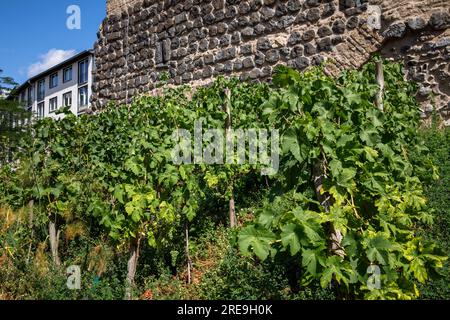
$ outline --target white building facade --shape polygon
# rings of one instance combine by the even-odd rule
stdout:
[[[29,79],[16,90],[16,96],[21,103],[38,118],[51,117],[56,119],[62,116],[55,112],[64,107],[70,107],[71,112],[77,115],[85,113],[90,107],[90,99],[92,91],[92,72],[95,65],[94,57],[92,51],[84,51],[71,58]]]

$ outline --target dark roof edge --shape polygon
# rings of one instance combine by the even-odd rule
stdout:
[[[93,55],[94,51],[92,50],[85,50],[64,61],[38,74],[30,78],[22,84],[16,88],[15,89],[14,91],[17,92],[21,91],[22,89],[32,82],[36,81],[37,79],[41,78],[50,74],[58,69],[62,68],[65,65],[69,64],[86,56],[88,56]]]

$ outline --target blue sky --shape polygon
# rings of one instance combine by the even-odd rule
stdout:
[[[0,69],[4,70],[3,76],[10,76],[20,83],[26,81],[30,75],[68,58],[73,54],[92,48],[97,38],[96,34],[100,25],[106,14],[106,0],[0,0]],[[78,5],[81,11],[81,30],[70,30],[65,26],[70,15],[65,12],[70,5]]]

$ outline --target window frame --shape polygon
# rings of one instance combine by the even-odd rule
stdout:
[[[63,69],[63,83],[65,83],[69,82],[73,80],[73,68],[74,67],[70,66]],[[70,70],[70,77],[68,80],[66,77],[66,71],[69,70]]]
[[[71,91],[64,93],[62,97],[63,108],[64,107],[70,107],[68,106],[72,107],[73,103],[72,91]],[[66,105],[66,97],[69,96],[70,96],[70,105]]]
[[[57,87],[58,86],[59,78],[58,80],[59,75],[58,77],[58,72],[54,73],[49,76],[49,89],[52,89]],[[56,83],[54,84],[53,85],[53,80],[56,79]]]
[[[30,107],[33,103],[33,98],[34,100],[33,93],[34,93],[33,86],[29,86],[27,89],[27,107]]]
[[[43,101],[37,104],[37,115],[38,119],[43,119],[45,116],[45,101]],[[40,112],[40,111],[42,108],[42,116]]]
[[[78,62],[78,83],[80,86],[85,84],[88,83],[89,79],[89,58],[87,58],[83,60]],[[85,78],[86,79],[82,79],[82,74],[83,76],[82,69],[82,65],[86,64],[85,71],[86,71]],[[83,80],[85,81],[82,81]]]
[[[44,100],[45,98],[45,79],[41,79],[43,80],[39,80],[37,86],[37,100],[40,102]],[[42,89],[42,90],[39,89],[43,88]],[[41,85],[42,83],[42,87]],[[41,94],[42,92],[42,96]]]
[[[54,97],[50,99],[49,100],[49,113],[53,113],[57,111],[58,109],[58,97],[56,97],[58,96]],[[55,102],[55,106],[53,109],[52,107],[54,101]]]
[[[81,112],[88,108],[89,104],[89,89],[87,85],[86,85],[78,88],[78,112]],[[82,105],[81,102],[81,90],[84,90],[85,88],[86,92],[86,104]]]

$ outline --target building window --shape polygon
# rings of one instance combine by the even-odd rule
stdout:
[[[56,74],[52,74],[50,77],[49,87],[50,89],[53,88],[57,87],[58,83],[58,73],[54,73]]]
[[[25,91],[22,91],[20,97],[20,101],[21,103],[25,103],[26,99],[25,101],[26,95],[25,97],[26,93]]]
[[[72,92],[68,92],[63,95],[63,106],[65,107],[72,106]]]
[[[40,119],[44,118],[45,110],[45,103],[43,102],[41,103],[39,103],[37,107],[37,115],[39,119]]]
[[[27,107],[31,107],[33,102],[34,97],[33,96],[33,88],[31,85],[28,89],[27,100]]]
[[[49,100],[49,112],[53,112],[57,110],[58,109],[57,102],[57,97],[55,97]]]
[[[88,86],[84,86],[84,87],[79,88],[78,95],[78,103],[79,111],[81,111],[87,107],[88,105]]]
[[[72,80],[72,66],[69,67],[64,69],[63,72],[63,83],[64,83],[68,82]]]
[[[78,72],[78,83],[81,84],[88,82],[88,63],[89,65],[88,59],[87,59],[80,62],[79,61]]]
[[[45,96],[45,80],[40,80],[38,83],[38,88],[37,97],[38,101],[40,101],[44,100]]]

